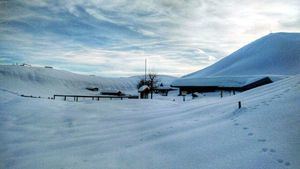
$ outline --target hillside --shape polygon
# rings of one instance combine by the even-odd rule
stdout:
[[[23,94],[27,95],[46,96],[50,96],[54,94],[81,94],[85,93],[95,94],[95,92],[91,92],[85,89],[87,87],[97,87],[101,90],[110,90],[115,89],[120,90],[131,93],[136,93],[137,91],[136,87],[137,83],[141,77],[139,76],[130,77],[114,78],[108,78],[96,76],[92,76],[84,75],[77,74],[66,71],[46,68],[40,67],[32,67],[9,65],[0,65],[0,89],[6,90]],[[169,84],[176,78],[169,76],[159,76],[160,81],[165,84]]]
[[[260,75],[294,75],[300,73],[300,33],[272,33],[245,46],[221,60],[214,64],[208,67],[196,72],[183,76],[183,78],[195,78],[209,76],[237,76]]]

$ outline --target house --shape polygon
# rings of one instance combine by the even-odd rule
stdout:
[[[102,90],[100,94],[103,95],[107,95],[120,96],[125,95],[119,90]]]
[[[150,88],[146,85],[141,86],[138,90],[138,91],[140,94],[140,98],[143,99],[148,99],[148,96],[150,92]]]
[[[184,91],[188,93],[199,92],[204,92],[225,91],[244,91],[249,90],[253,88],[267,84],[272,83],[272,81],[269,77],[263,76],[210,76],[212,77],[190,78],[182,78],[177,80],[173,82],[171,86],[174,87],[179,88],[179,95],[181,95],[183,90]]]

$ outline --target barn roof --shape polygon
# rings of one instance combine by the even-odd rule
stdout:
[[[211,77],[191,78],[182,78],[175,81],[172,84],[173,87],[196,87],[201,86],[206,87],[210,86],[219,87],[242,87],[262,79],[267,78],[267,76],[211,76]]]

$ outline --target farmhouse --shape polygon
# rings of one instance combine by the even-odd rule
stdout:
[[[181,95],[183,91],[188,93],[199,92],[204,92],[225,91],[244,91],[260,86],[267,84],[272,83],[272,81],[269,77],[263,76],[232,76],[210,76],[212,77],[190,78],[182,78],[177,80],[173,82],[171,86],[174,87],[179,88],[179,95]]]

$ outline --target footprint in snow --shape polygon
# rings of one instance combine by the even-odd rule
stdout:
[[[255,134],[251,133],[248,133],[248,136],[253,136]]]
[[[285,162],[285,164],[284,162],[285,166],[290,166],[290,162]]]
[[[235,126],[238,126],[240,124],[238,123],[234,123]]]
[[[274,149],[270,149],[271,154],[272,153],[275,153],[277,151]]]
[[[266,139],[260,139],[256,140],[259,142],[266,142]]]
[[[246,130],[249,128],[247,127],[242,128],[245,130]]]
[[[281,159],[277,159],[278,164],[279,163],[283,163],[283,160]]]
[[[262,148],[261,152],[262,151],[263,152],[267,152],[268,150],[268,148]]]

